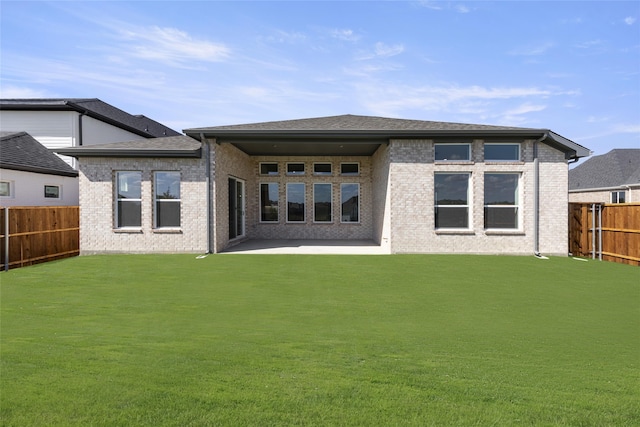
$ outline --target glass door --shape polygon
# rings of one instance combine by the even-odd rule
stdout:
[[[232,239],[244,236],[244,217],[245,213],[244,194],[245,186],[243,181],[233,178],[229,178],[228,182],[229,184],[229,239]]]

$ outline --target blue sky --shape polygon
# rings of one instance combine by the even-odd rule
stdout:
[[[494,1],[412,1],[408,2],[210,1],[49,2],[0,1],[0,97],[5,98],[57,97],[66,98],[98,98],[130,113],[146,115],[175,129],[348,114],[539,128],[549,128],[601,155],[614,148],[640,148],[640,1]]]

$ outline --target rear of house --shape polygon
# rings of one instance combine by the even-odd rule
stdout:
[[[191,129],[184,131],[189,136],[57,150],[80,159],[81,253],[122,252],[219,252],[246,239],[338,239],[375,241],[388,253],[408,253],[567,254],[568,161],[589,155],[587,149],[548,130],[461,124],[347,115],[320,118]]]

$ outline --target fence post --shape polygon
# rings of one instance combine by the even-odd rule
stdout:
[[[9,208],[5,206],[4,211],[4,226],[5,248],[4,270],[7,271],[9,270],[9,214]]]

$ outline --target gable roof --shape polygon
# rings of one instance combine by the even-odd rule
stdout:
[[[567,153],[567,158],[576,158],[589,156],[589,150],[547,129],[536,129],[500,126],[401,119],[346,114],[337,116],[223,126],[185,129],[184,133],[198,139],[202,136],[208,138],[214,138],[219,142],[229,142],[251,155],[270,154],[282,155],[286,154],[371,155],[382,144],[388,143],[390,139],[423,138],[472,138],[476,137],[489,138],[519,137],[537,139],[545,137],[544,141]]]
[[[180,135],[180,133],[166,126],[143,115],[132,115],[96,98],[77,98],[61,99],[0,99],[0,110],[63,111],[76,111],[96,119],[147,138]]]
[[[612,188],[621,187],[629,185],[640,185],[640,149],[614,149],[603,155],[596,156],[589,159],[584,163],[574,168],[569,171],[569,190],[574,192],[587,190]]]
[[[26,132],[0,132],[0,168],[29,172],[73,177],[78,176],[78,172],[61,159]]]
[[[188,136],[180,135],[168,137],[136,140],[132,141],[74,147],[55,149],[57,153],[77,158],[82,157],[163,157],[186,158],[200,158],[202,144],[198,141]]]

